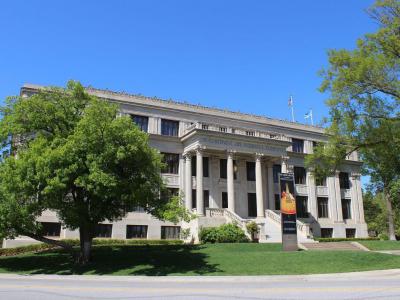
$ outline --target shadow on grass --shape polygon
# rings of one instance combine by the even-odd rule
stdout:
[[[154,245],[146,246],[124,245],[116,245],[114,246],[95,246],[93,249],[93,257],[92,262],[84,266],[75,265],[68,253],[61,251],[51,251],[40,253],[0,258],[0,272],[24,273],[35,274],[58,274],[62,275],[75,274],[94,274],[103,275],[107,274],[160,276],[174,274],[187,274],[198,275],[214,273],[220,271],[216,265],[212,265],[207,262],[208,255],[199,252],[203,246],[197,245]]]

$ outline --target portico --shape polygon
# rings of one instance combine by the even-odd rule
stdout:
[[[210,199],[209,208],[224,208],[244,218],[252,217],[257,218],[265,218],[265,209],[274,209],[274,187],[272,169],[273,163],[279,163],[286,159],[286,150],[290,143],[284,136],[267,133],[259,133],[255,136],[247,134],[229,133],[217,130],[203,124],[198,123],[186,129],[180,141],[184,144],[185,169],[185,183],[185,204],[188,209],[192,209],[194,201],[191,196],[196,196],[196,212],[198,216],[204,216],[206,207],[204,199],[205,181]],[[209,157],[208,163],[219,166],[219,168],[211,167],[210,178],[203,178],[203,157]],[[250,181],[244,177],[249,171],[254,172],[254,179]],[[196,172],[192,175],[192,160],[196,156]],[[227,203],[223,203],[225,199],[221,199],[226,192]],[[255,195],[255,203],[251,200]],[[253,205],[255,214],[252,216]]]

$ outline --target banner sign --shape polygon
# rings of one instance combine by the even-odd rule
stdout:
[[[284,251],[298,251],[297,238],[296,213],[296,204],[294,186],[294,178],[293,174],[289,173],[284,173],[279,175],[280,196],[281,200],[281,216],[282,238],[282,245]]]

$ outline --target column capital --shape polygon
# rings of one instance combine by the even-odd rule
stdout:
[[[257,161],[261,161],[261,160],[264,156],[264,154],[260,153],[255,153],[254,156],[255,156],[255,160]]]
[[[228,149],[226,150],[228,158],[233,158],[234,154],[235,156],[236,151],[234,150]]]
[[[203,153],[203,151],[207,148],[204,146],[200,146],[200,145],[196,147],[195,150],[196,153]]]
[[[186,160],[190,160],[192,156],[192,153],[190,152],[185,152],[184,151],[183,156],[185,159]]]
[[[351,172],[350,177],[356,180],[359,179],[360,179],[361,175],[361,173],[357,172]]]
[[[283,155],[282,154],[281,159],[283,162],[287,162],[289,160],[289,156],[285,155]]]

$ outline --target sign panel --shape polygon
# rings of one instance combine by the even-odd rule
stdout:
[[[292,173],[284,173],[279,175],[280,196],[281,200],[281,216],[282,238],[282,246],[284,251],[298,251],[297,237],[296,216],[296,206],[294,181],[294,177]]]

